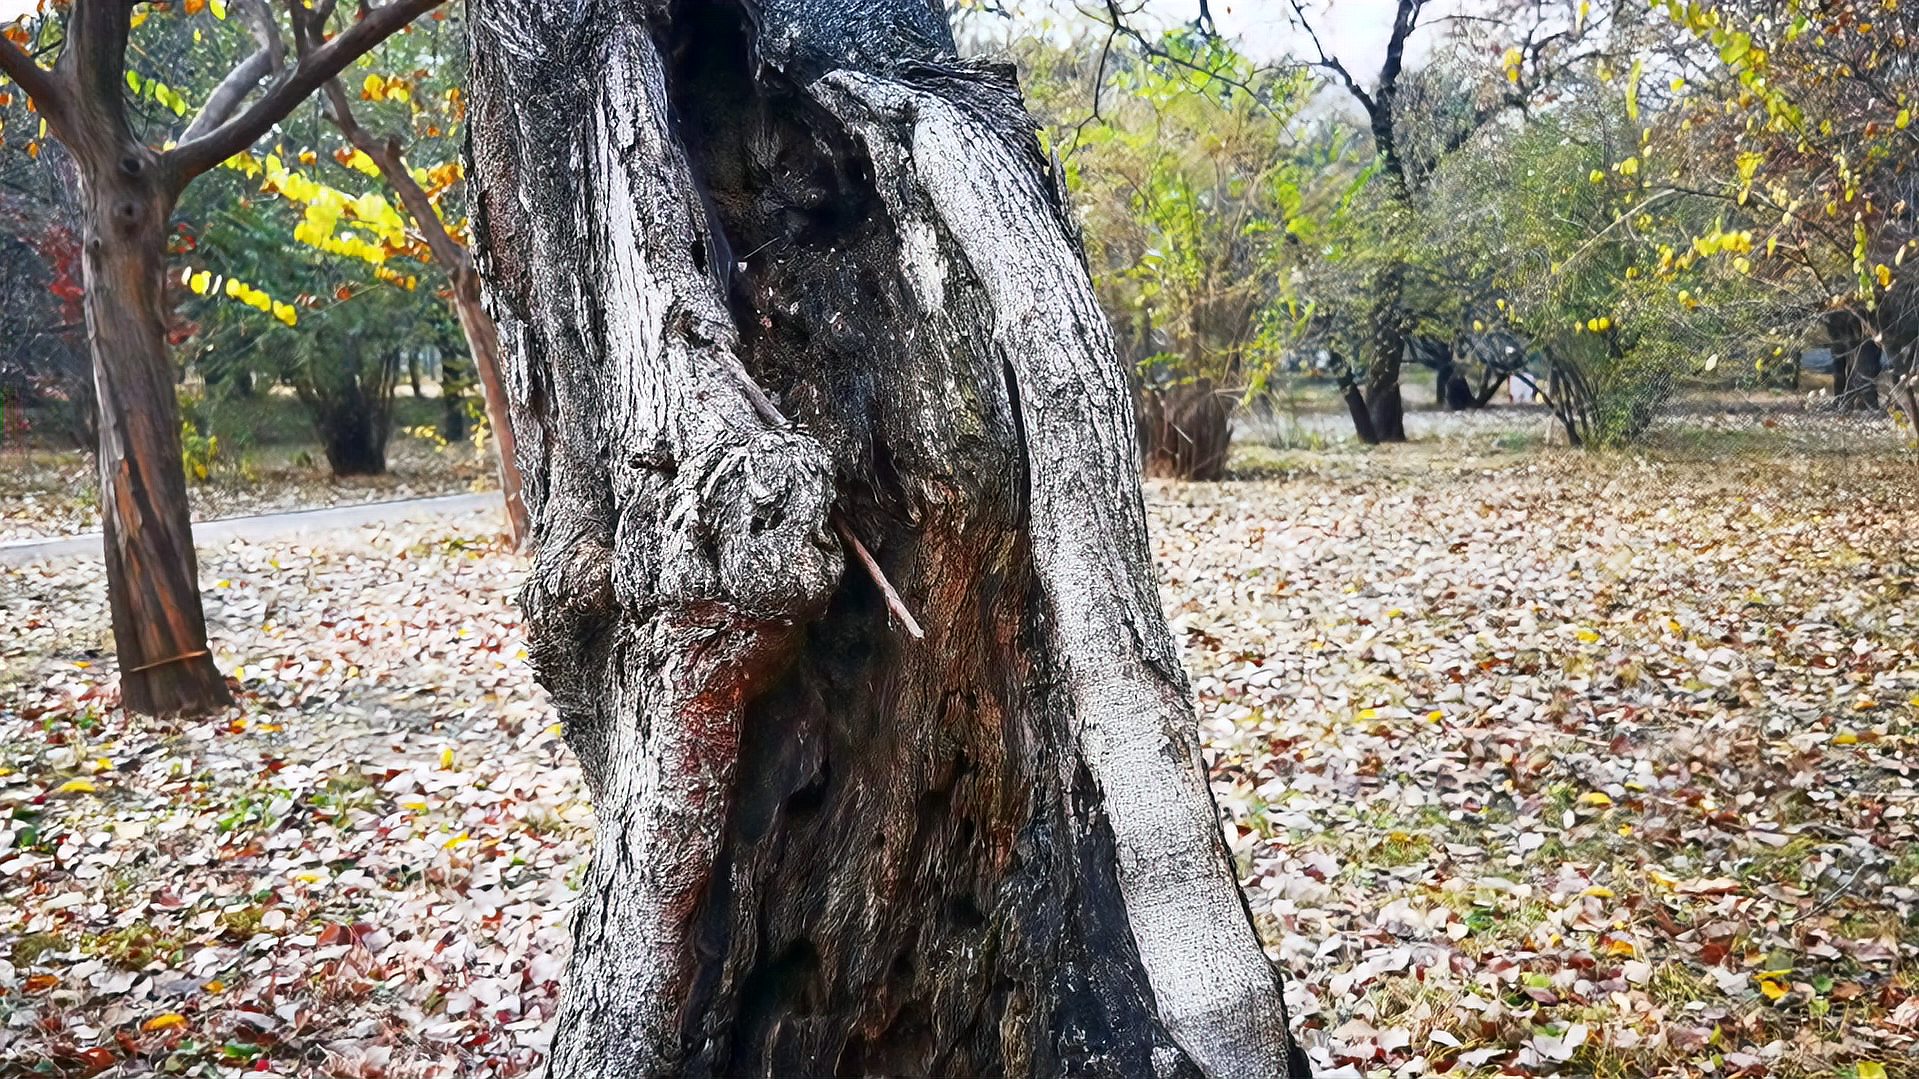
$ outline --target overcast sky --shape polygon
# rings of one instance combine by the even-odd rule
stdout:
[[[1381,61],[1397,0],[1308,0],[1323,42],[1363,81],[1369,84]],[[1249,53],[1266,60],[1289,54],[1310,57],[1310,47],[1291,25],[1289,0],[1210,0],[1210,7],[1222,32],[1242,39]],[[1025,20],[1062,19],[1073,16],[1075,0],[1015,0],[1004,5]],[[1197,10],[1196,0],[1148,0],[1147,12],[1169,23],[1190,19]],[[32,9],[37,0],[0,0],[0,22]],[[1434,13],[1454,5],[1442,1],[1429,6]]]
[[[1306,0],[1306,9],[1325,47],[1369,87],[1382,62],[1398,0]],[[1295,27],[1289,0],[1210,0],[1209,7],[1221,32],[1240,40],[1249,54],[1265,61],[1289,56],[1301,59],[1316,59],[1309,39]],[[1078,18],[1077,9],[1099,9],[1104,0],[1012,0],[1002,4],[1023,22],[1036,23],[1043,20],[1068,21]],[[1190,20],[1197,14],[1198,0],[1146,0],[1144,13],[1166,25]],[[1430,0],[1412,49],[1418,54],[1433,38],[1432,25],[1446,14],[1456,11],[1468,0]]]

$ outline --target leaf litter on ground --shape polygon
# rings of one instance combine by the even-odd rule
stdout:
[[[1201,728],[1228,835],[1268,948],[1284,965],[1298,1035],[1324,1075],[1901,1075],[1919,1055],[1919,804],[1913,749],[1919,730],[1919,547],[1909,513],[1910,463],[1652,462],[1555,454],[1477,460],[1419,450],[1296,456],[1278,476],[1212,485],[1154,484],[1148,493],[1165,602],[1199,697]],[[0,830],[0,1061],[63,1075],[130,1072],[510,1077],[541,1066],[568,946],[565,918],[587,854],[592,811],[549,706],[529,675],[513,596],[525,564],[491,540],[492,520],[478,515],[300,545],[232,543],[201,561],[218,658],[240,687],[241,706],[214,722],[133,720],[118,709],[100,569],[82,560],[0,570]]]

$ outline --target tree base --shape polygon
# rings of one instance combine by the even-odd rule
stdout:
[[[1210,380],[1202,379],[1186,385],[1142,388],[1138,400],[1138,418],[1143,454],[1143,472],[1150,477],[1212,482],[1225,477],[1233,429],[1231,399],[1214,388]]]
[[[169,663],[161,663],[146,670],[123,673],[121,683],[122,706],[134,714],[156,716],[202,716],[226,709],[234,703],[228,685],[209,656],[203,654]]]

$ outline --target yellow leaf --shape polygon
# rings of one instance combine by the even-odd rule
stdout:
[[[453,849],[469,841],[470,838],[468,832],[462,832],[445,842],[444,849]]]
[[[1874,272],[1882,288],[1890,288],[1892,282],[1893,276],[1891,269],[1883,263],[1877,265]]]
[[[1789,990],[1783,985],[1778,982],[1768,979],[1758,981],[1758,986],[1763,995],[1769,1000],[1776,1001],[1786,996]]]
[[[451,770],[454,764],[454,751],[450,748],[443,748],[440,758],[440,766],[442,769]]]
[[[1577,800],[1581,805],[1601,807],[1610,806],[1614,803],[1608,794],[1600,791],[1592,791],[1584,794]]]
[[[58,788],[58,793],[95,793],[97,789],[94,783],[90,780],[82,778],[77,778],[67,782]]]
[[[1859,742],[1859,738],[1857,734],[1850,732],[1843,732],[1834,736],[1831,741],[1835,745],[1854,745]]]
[[[1575,631],[1576,638],[1585,643],[1593,643],[1600,640],[1600,635],[1594,631],[1583,627]],[[1598,320],[1593,320],[1592,326],[1597,330],[1597,324]]]
[[[227,9],[224,0],[210,0],[209,7],[213,15],[218,19],[224,20],[227,15]]]
[[[1895,119],[1895,127],[1899,130],[1905,130],[1910,126],[1911,120],[1911,109],[1902,109]]]
[[[1588,897],[1603,898],[1612,898],[1616,895],[1610,888],[1599,885],[1589,886],[1581,894]]]
[[[188,1024],[187,1019],[179,1013],[169,1012],[150,1018],[141,1024],[141,1031],[150,1033],[165,1030],[185,1028]]]
[[[1887,1079],[1887,1070],[1883,1064],[1876,1062],[1862,1061],[1856,1066],[1857,1079]]]

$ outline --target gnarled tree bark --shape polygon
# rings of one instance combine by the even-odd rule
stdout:
[[[923,0],[745,0],[671,3],[478,0],[473,9],[472,143],[477,250],[497,326],[537,556],[524,596],[533,654],[593,790],[600,825],[553,1053],[554,1075],[1021,1075],[1278,1077],[1297,1073],[1275,971],[1261,950],[1232,873],[1199,756],[1189,695],[1155,594],[1126,378],[1091,290],[1069,217],[1008,71],[958,61],[940,8]],[[927,628],[918,642],[891,618],[882,580],[894,583]],[[863,538],[881,573],[864,574],[839,537]]]

